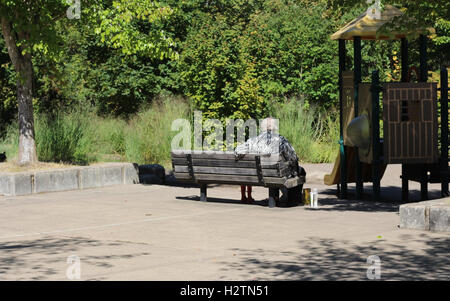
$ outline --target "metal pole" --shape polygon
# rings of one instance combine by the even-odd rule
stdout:
[[[359,93],[359,85],[361,82],[361,37],[355,35],[354,40],[354,84],[355,92],[354,103],[355,117],[358,117],[359,113],[358,101]],[[357,147],[355,147],[355,157],[356,179],[356,199],[362,199],[363,191],[363,186],[361,166]]]
[[[409,64],[408,59],[408,43],[407,41],[404,37],[401,41],[401,51],[402,67],[402,71],[401,82],[407,82],[408,74],[408,68]],[[401,175],[402,173],[401,179],[402,177],[402,201],[407,202],[409,197],[409,185],[407,175],[407,167],[404,163],[401,168],[402,170]]]
[[[448,161],[449,139],[448,116],[448,73],[447,69],[444,65],[441,69],[441,191],[442,197],[449,196],[449,178]]]
[[[378,71],[372,71],[372,84],[371,88],[372,100],[372,130],[373,128],[372,137],[373,156],[372,165],[373,199],[375,201],[380,201],[380,139],[379,116],[380,107],[379,100],[380,85],[379,80],[379,75]]]
[[[419,81],[422,82],[427,82],[428,78],[427,54],[427,37],[424,35],[420,35],[419,39],[420,55],[420,77]],[[426,165],[423,165],[419,168],[422,168],[421,175],[421,182],[420,180],[421,188],[421,198],[423,201],[427,199],[428,191],[428,180],[427,169]]]
[[[343,82],[342,75],[345,70],[346,49],[345,40],[339,38],[339,102],[340,124],[340,138],[339,142],[340,146],[340,188],[339,199],[347,199],[347,162],[344,143],[343,128]]]

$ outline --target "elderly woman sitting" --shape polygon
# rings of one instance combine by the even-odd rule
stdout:
[[[249,139],[246,142],[239,145],[235,148],[235,156],[239,158],[246,154],[252,153],[265,154],[274,154],[279,155],[282,160],[289,163],[290,171],[291,169],[290,177],[294,177],[300,175],[306,175],[305,171],[298,164],[298,158],[294,149],[287,139],[277,133],[277,120],[271,117],[270,117],[263,120],[260,135]],[[248,197],[245,194],[245,185],[241,185],[241,201],[250,203],[254,201],[251,195],[252,190],[252,186],[247,186]]]

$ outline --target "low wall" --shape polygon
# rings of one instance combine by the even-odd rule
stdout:
[[[445,198],[443,199],[406,204],[400,206],[400,228],[433,231],[450,231],[450,198]]]
[[[0,172],[0,195],[12,196],[25,195],[37,193],[61,191],[74,190],[83,190],[81,189],[127,184],[135,184],[139,183],[139,173],[137,164],[129,163],[106,163],[89,166],[28,172],[12,173],[4,173]]]

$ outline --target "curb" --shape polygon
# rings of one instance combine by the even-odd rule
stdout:
[[[401,205],[399,210],[400,216],[400,228],[407,229],[412,229],[430,231],[450,231],[450,198],[445,198],[443,199],[435,200]]]
[[[0,173],[0,195],[13,196],[28,195],[38,193],[75,190],[81,190],[89,188],[95,188],[115,185],[134,184],[139,184],[139,176],[138,165],[133,163],[109,163],[90,166],[29,172],[13,173]]]

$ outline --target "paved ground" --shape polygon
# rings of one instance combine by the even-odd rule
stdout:
[[[79,256],[81,265],[81,280],[344,280],[366,280],[367,257],[375,254],[381,258],[381,279],[387,280],[450,279],[450,233],[434,233],[399,229],[398,203],[392,202],[400,193],[399,170],[395,166],[389,169],[382,184],[386,186],[382,191],[384,202],[375,204],[370,201],[338,201],[335,197],[335,188],[309,182],[309,187],[318,187],[320,194],[320,209],[301,207],[271,209],[265,206],[266,189],[256,187],[254,196],[258,201],[256,205],[243,205],[235,201],[239,198],[239,187],[221,186],[208,190],[210,203],[198,202],[198,188],[150,185],[131,185],[81,191],[42,194],[19,197],[0,197],[0,280],[67,280],[66,271],[72,266],[66,262],[70,255]],[[418,185],[412,185],[412,199],[419,197]],[[430,187],[430,196],[438,197],[437,184]],[[327,170],[326,166],[318,166],[317,170]],[[306,170],[313,170],[314,166],[307,165]],[[370,199],[370,188],[365,196]]]

